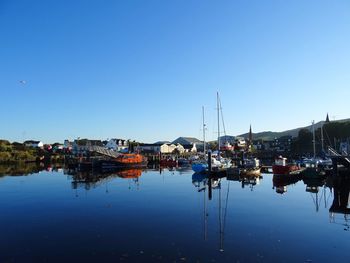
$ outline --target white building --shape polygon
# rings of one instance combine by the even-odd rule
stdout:
[[[180,144],[164,143],[162,144],[142,144],[137,147],[137,150],[143,152],[149,152],[166,154],[170,154],[174,152],[176,149],[180,154],[184,152],[185,152],[185,148]]]
[[[128,149],[128,142],[127,140],[119,139],[110,139],[105,146],[108,149],[120,152],[120,151],[124,151]]]
[[[29,141],[25,141],[23,144],[27,147],[39,148],[43,148],[44,145],[43,142],[39,141],[27,140]]]

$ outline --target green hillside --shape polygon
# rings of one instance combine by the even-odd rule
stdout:
[[[259,139],[266,140],[272,140],[275,138],[277,138],[288,135],[293,137],[297,137],[301,129],[307,129],[311,131],[312,127],[312,124],[308,126],[302,127],[284,131],[280,132],[278,132],[266,131],[257,133],[253,133],[253,139],[256,140],[261,140]],[[343,123],[350,122],[350,119],[342,119],[344,120],[339,120],[333,121],[330,123]],[[319,129],[325,122],[326,121],[322,121],[315,123],[315,130]],[[245,133],[246,134],[237,135],[243,137],[248,138],[249,134]]]

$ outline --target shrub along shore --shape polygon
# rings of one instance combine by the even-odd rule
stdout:
[[[48,148],[42,147],[44,148],[37,148],[25,146],[24,144],[15,142],[11,143],[6,140],[0,140],[0,164],[13,164],[23,162],[56,162],[64,160],[64,156],[62,152],[58,150],[54,150],[51,146]]]

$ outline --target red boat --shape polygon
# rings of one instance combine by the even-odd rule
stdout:
[[[301,168],[295,164],[288,164],[287,162],[287,158],[284,158],[281,156],[276,159],[275,160],[275,164],[272,166],[273,174],[280,175],[286,175],[291,173],[295,173],[301,171]]]
[[[178,165],[178,162],[175,160],[170,158],[168,159],[164,159],[160,160],[160,166],[167,167],[174,167]]]

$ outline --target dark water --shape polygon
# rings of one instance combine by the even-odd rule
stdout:
[[[279,188],[273,187],[273,175],[264,174],[260,181],[242,182],[222,179],[213,183],[212,200],[208,200],[208,189],[205,185],[206,180],[192,174],[191,170],[165,170],[161,173],[155,170],[125,172],[108,176],[104,175],[79,174],[69,175],[60,170],[35,173],[24,176],[0,176],[0,262],[262,262],[350,262],[350,235],[345,215],[347,204],[339,203],[349,194],[348,179],[330,179],[320,182],[305,182],[316,187],[307,189],[316,193],[318,184],[318,194],[306,191],[307,185],[302,180],[290,185],[283,187],[287,182],[280,183]],[[339,212],[331,216],[330,208]],[[288,190],[283,195],[275,191]]]

